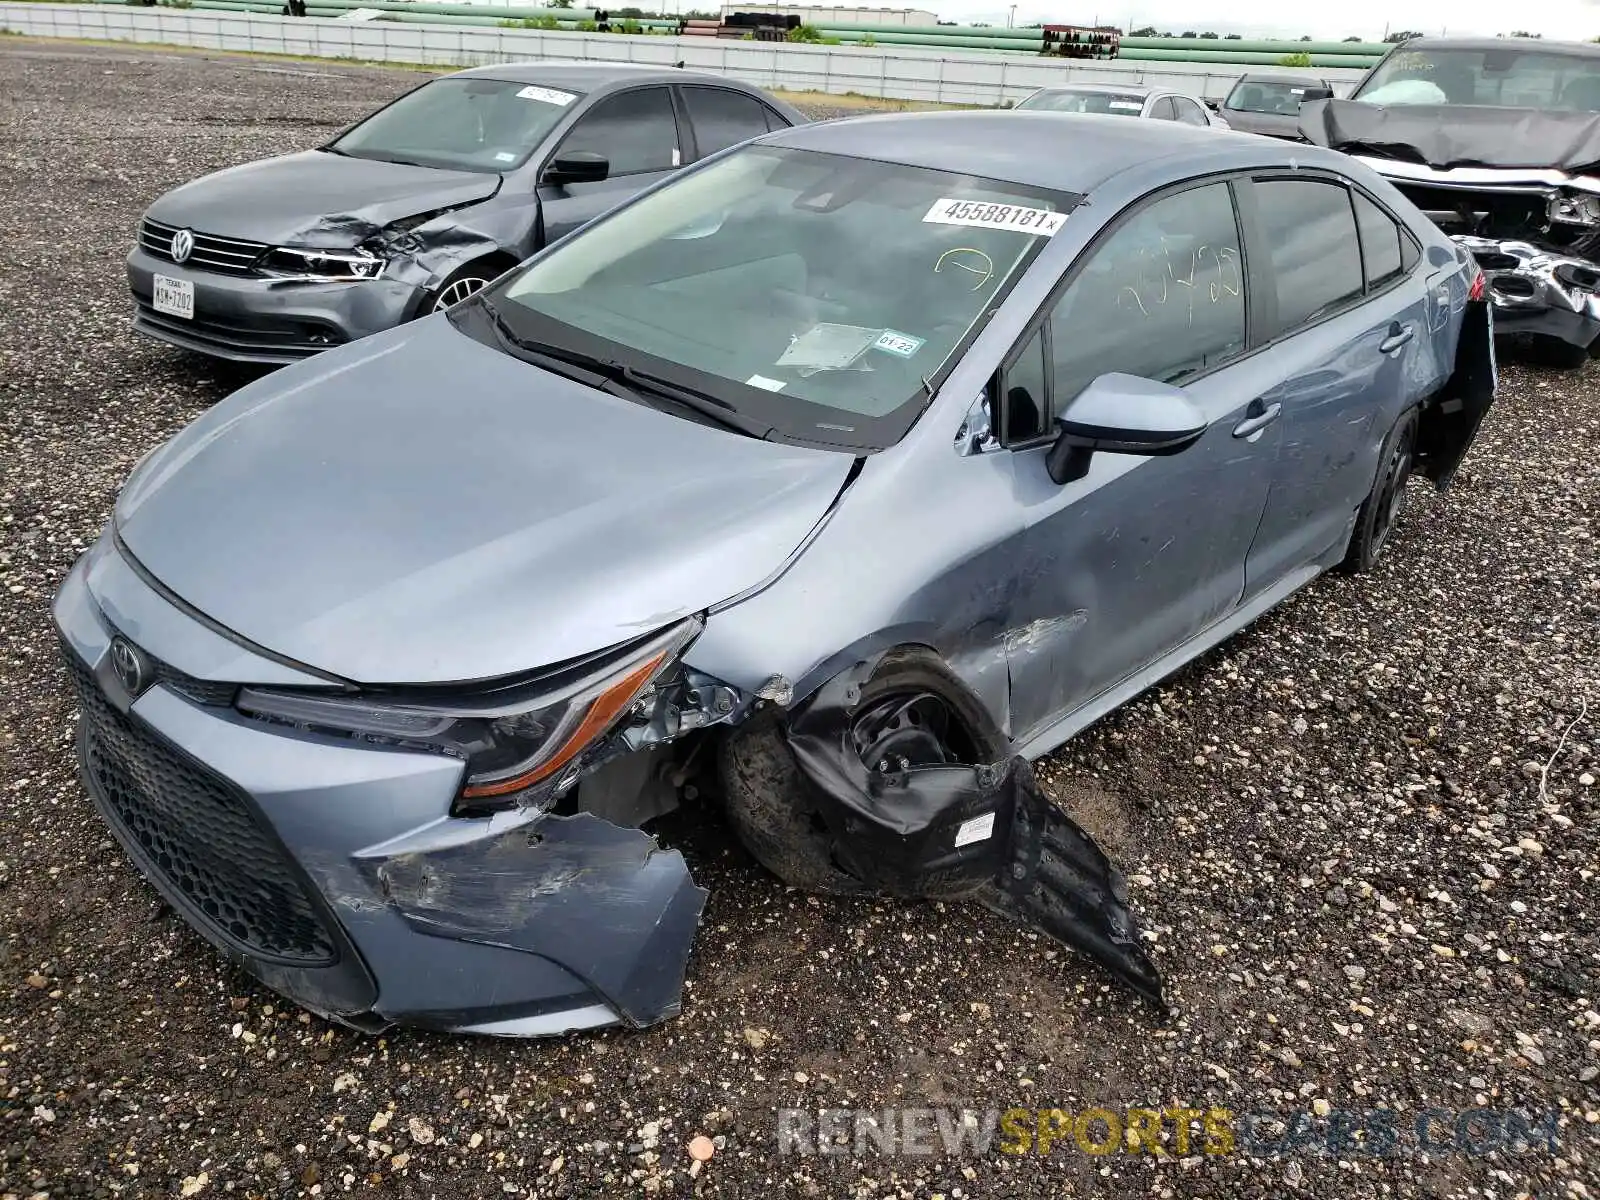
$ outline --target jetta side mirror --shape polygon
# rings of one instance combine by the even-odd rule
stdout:
[[[554,185],[564,185],[574,183],[604,181],[609,175],[609,159],[604,155],[589,151],[567,151],[556,156],[548,165],[543,174],[543,182]]]
[[[1046,455],[1046,467],[1052,481],[1060,485],[1084,477],[1095,451],[1153,456],[1178,453],[1199,439],[1209,425],[1204,415],[1179,388],[1131,375],[1112,373],[1095,378],[1057,417],[1058,436]]]

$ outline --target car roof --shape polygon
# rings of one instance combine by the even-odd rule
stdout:
[[[474,77],[548,86],[580,93],[596,92],[616,85],[650,82],[681,83],[685,82],[710,83],[748,90],[745,85],[718,75],[640,64],[614,62],[604,63],[581,63],[547,62],[536,60],[489,65],[456,72],[452,77]]]
[[[1319,78],[1310,78],[1280,74],[1260,73],[1248,73],[1241,76],[1237,83],[1266,83],[1278,85],[1297,86],[1321,86],[1325,82]]]
[[[1051,85],[1039,88],[1034,94],[1043,93],[1115,93],[1119,95],[1125,95],[1146,97],[1163,89],[1158,89],[1148,85],[1092,84],[1077,84]]]
[[[1003,111],[961,111],[863,116],[804,125],[766,135],[762,143],[960,173],[1082,195],[1123,171],[1162,158],[1174,159],[1174,168],[1203,170],[1206,163],[1228,161],[1245,167],[1286,165],[1295,160],[1322,160],[1316,149],[1203,126],[1164,121],[1130,121],[1126,117],[1027,110]]]
[[[1451,49],[1478,51],[1512,48],[1570,54],[1578,54],[1589,57],[1600,57],[1600,46],[1593,43],[1561,41],[1538,38],[1518,38],[1486,37],[1473,38],[1426,37],[1410,39],[1396,48]]]

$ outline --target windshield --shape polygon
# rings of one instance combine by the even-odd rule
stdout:
[[[792,438],[871,449],[891,444],[910,427],[958,349],[1065,220],[1075,196],[963,175],[812,152],[757,145],[737,150],[588,226],[485,294],[518,338],[661,374],[680,386],[694,388]]]
[[[560,119],[578,95],[563,90],[492,79],[451,77],[434,81],[408,93],[338,138],[329,148],[350,156],[452,169],[497,173],[520,165]]]
[[[1573,112],[1600,112],[1600,57],[1514,47],[1495,47],[1479,50],[1418,48],[1395,51],[1365,79],[1353,98],[1375,104],[1479,105],[1534,108]]]
[[[1085,90],[1057,91],[1046,90],[1033,94],[1017,105],[1017,109],[1063,112],[1139,116],[1143,110],[1144,98],[1140,95]]]
[[[1224,104],[1225,108],[1236,111],[1267,114],[1296,115],[1309,87],[1316,85],[1246,80],[1242,80],[1231,91]]]

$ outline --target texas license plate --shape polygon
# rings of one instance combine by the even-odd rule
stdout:
[[[188,281],[157,274],[153,278],[153,306],[157,312],[186,319],[192,319],[194,315],[194,285]]]

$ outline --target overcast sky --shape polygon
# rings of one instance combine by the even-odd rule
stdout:
[[[1129,28],[1150,25],[1179,34],[1186,30],[1242,33],[1247,36],[1312,36],[1320,40],[1356,35],[1372,40],[1381,38],[1386,27],[1431,33],[1493,34],[1525,29],[1552,37],[1586,39],[1600,36],[1600,0],[1524,0],[1523,4],[1489,0],[1343,0],[1339,3],[1298,6],[1304,16],[1290,16],[1296,6],[1277,0],[1063,0],[1059,3],[1021,0],[1016,7],[1016,23],[1090,23],[1098,16],[1099,22]],[[941,19],[965,23],[976,20],[1003,26],[1009,9],[995,0],[896,0],[901,3],[935,10]],[[897,1],[880,0],[886,7]]]

